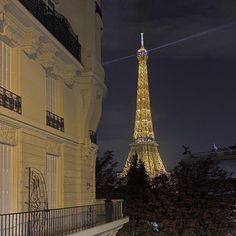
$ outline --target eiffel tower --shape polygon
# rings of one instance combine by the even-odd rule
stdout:
[[[132,157],[135,155],[144,162],[147,173],[151,178],[158,174],[167,173],[161,159],[158,149],[158,145],[155,139],[152,122],[150,101],[148,79],[148,74],[147,65],[148,55],[147,51],[144,47],[144,40],[143,33],[141,33],[141,48],[137,51],[138,67],[138,77],[137,90],[136,113],[134,131],[133,137],[133,141],[130,145],[130,151],[126,163],[122,172],[120,176],[125,176],[129,169]]]

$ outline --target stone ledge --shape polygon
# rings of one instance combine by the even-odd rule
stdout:
[[[116,235],[117,231],[123,227],[123,225],[129,222],[129,217],[125,217],[125,218],[101,225],[95,227],[82,231],[75,233],[69,235],[74,236],[109,236],[107,235],[111,236]]]

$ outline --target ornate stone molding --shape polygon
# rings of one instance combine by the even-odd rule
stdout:
[[[43,40],[43,38],[41,38],[40,46],[39,47],[37,52],[37,56],[36,60],[45,68],[49,68],[51,67],[55,64],[56,56],[55,57],[56,49],[51,44],[46,42],[42,42]]]
[[[60,74],[62,69],[60,69],[65,67],[57,57],[57,50],[51,43],[45,42],[41,42],[39,47],[37,51],[36,62],[37,60],[45,70],[46,76],[52,78],[57,79],[61,78]]]
[[[64,81],[65,85],[69,87],[70,88],[72,88],[74,85],[76,80],[77,74],[77,68],[72,64],[70,64],[63,68],[63,71],[61,71],[61,75]]]
[[[61,156],[61,145],[58,143],[51,141],[47,141],[46,148],[46,150],[47,154],[51,154],[57,156]]]
[[[90,158],[92,162],[90,163],[93,165],[94,165],[94,161],[96,157],[98,149],[96,146],[95,148],[93,144],[92,147],[90,147],[87,154],[88,154],[88,158]]]
[[[45,70],[47,77],[52,77],[56,79],[63,78],[65,83],[69,87],[73,87],[75,82],[79,76],[77,72],[83,70],[82,66],[64,47],[60,46],[61,44],[57,42],[58,40],[51,35],[45,27],[38,23],[38,20],[32,19],[34,18],[25,8],[19,1],[0,0],[0,40],[4,41],[7,44],[12,47],[20,46],[29,58],[35,60],[42,65]],[[54,3],[59,3],[59,0],[55,0]]]
[[[5,20],[5,16],[3,12],[0,12],[0,33],[1,35],[4,34],[5,30],[7,26],[7,24]]]
[[[5,7],[8,3],[8,0],[1,0],[0,3],[0,12],[3,12]]]
[[[17,143],[16,133],[17,129],[2,123],[0,123],[0,142],[3,143],[10,145],[11,145],[15,146]]]
[[[27,55],[32,59],[36,59],[38,50],[40,46],[40,34],[34,30],[33,29],[29,29],[26,33],[24,39],[22,43],[22,48]]]
[[[96,156],[97,156],[98,146],[95,144],[91,144],[90,139],[88,139],[85,144],[81,144],[80,151],[81,149],[81,158],[84,160],[89,161],[92,166],[96,165],[95,164]]]
[[[7,14],[7,13],[2,6],[2,12],[0,8],[0,39],[10,46],[11,47],[15,47],[21,45],[22,39],[24,38],[25,30],[22,24],[18,21],[11,15]],[[1,4],[0,7],[1,9]]]

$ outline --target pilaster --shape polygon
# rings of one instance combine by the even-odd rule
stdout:
[[[17,129],[9,125],[2,123],[0,123],[0,142],[8,145],[15,146],[17,145]]]
[[[48,140],[46,144],[46,153],[49,154],[56,156],[61,156],[62,154],[61,148],[61,144],[50,140]]]

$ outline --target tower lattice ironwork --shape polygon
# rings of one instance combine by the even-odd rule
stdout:
[[[133,136],[134,142],[130,144],[130,150],[125,166],[123,170],[122,175],[126,175],[127,172],[130,166],[131,158],[135,155],[144,162],[146,170],[149,176],[153,177],[158,174],[162,173],[166,173],[166,171],[160,156],[158,149],[158,145],[155,139],[153,128],[151,112],[150,99],[149,93],[148,72],[147,65],[148,55],[147,51],[144,47],[144,42],[143,33],[141,33],[141,48],[137,51],[138,67],[137,97],[136,106],[136,114],[135,121],[134,132]]]

